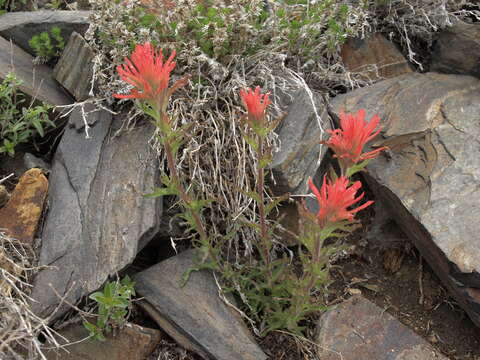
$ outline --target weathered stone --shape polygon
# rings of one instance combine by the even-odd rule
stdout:
[[[242,320],[218,297],[218,289],[212,274],[205,270],[197,272],[192,272],[187,283],[182,287],[181,283],[184,272],[195,265],[195,250],[189,250],[156,265],[134,276],[136,290],[147,302],[145,309],[149,312],[163,329],[185,348],[197,352],[203,359],[260,360],[267,358],[258,346],[250,337],[248,330]]]
[[[55,155],[50,180],[52,189],[49,195],[49,208],[42,234],[42,244],[39,264],[53,266],[41,271],[35,279],[32,296],[34,300],[33,309],[39,314],[48,315],[60,300],[51,287],[61,296],[68,293],[66,301],[74,302],[83,296],[99,288],[109,276],[116,273],[132,262],[136,255],[156,233],[160,225],[162,204],[161,198],[148,199],[142,196],[158,185],[158,160],[148,144],[154,130],[150,123],[140,124],[132,131],[125,131],[114,137],[125,119],[121,115],[114,118],[106,111],[91,112],[92,108],[85,108],[89,123],[94,123],[90,131],[91,138],[87,139],[83,129],[77,129],[72,123],[81,110],[76,110],[72,115]],[[56,315],[60,316],[69,306],[62,306]]]
[[[368,116],[378,114],[382,120],[384,140],[380,139],[373,145],[387,145],[390,149],[369,164],[367,179],[378,196],[388,207],[394,219],[419,250],[447,288],[476,324],[480,326],[480,303],[471,291],[480,287],[480,221],[480,160],[479,156],[480,122],[480,80],[473,77],[431,73],[404,75],[394,79],[386,80],[369,87],[336,97],[331,103],[336,112],[344,108],[348,113],[365,107]]]
[[[72,94],[77,101],[82,101],[88,98],[92,83],[93,71],[93,59],[94,55],[92,50],[82,36],[75,32],[73,32],[59,60],[54,69],[54,75],[56,80],[66,89]]]
[[[48,190],[48,181],[41,170],[35,168],[26,172],[19,180],[6,206],[0,209],[0,228],[4,230],[6,234],[24,244],[33,245],[34,238],[43,209]]]
[[[270,167],[273,171],[275,179],[274,190],[279,193],[304,194],[307,189],[306,179],[314,175],[319,165],[319,161],[326,152],[326,147],[318,143],[327,137],[325,131],[330,129],[330,120],[322,99],[318,93],[309,94],[303,89],[294,94],[293,100],[287,110],[287,114],[276,130],[280,141],[279,150],[275,153]]]
[[[480,23],[469,24],[458,20],[452,27],[447,28],[440,33],[434,45],[432,55],[431,70],[434,71],[447,73],[473,75],[480,78]]]
[[[347,360],[369,359],[410,360],[447,360],[447,358],[434,349],[424,340],[385,311],[361,296],[355,296],[323,314],[319,323],[319,334],[317,340],[319,358],[323,360],[336,360],[340,359]]]
[[[0,37],[0,81],[4,80],[8,73],[13,71],[18,79],[22,81],[22,85],[19,86],[19,89],[31,97],[43,102],[53,105],[64,105],[72,102],[68,95],[63,90],[53,78],[53,71],[48,67],[44,65],[33,65],[33,57],[15,45]],[[0,15],[0,25],[2,20]]]
[[[403,74],[413,72],[405,58],[392,42],[388,41],[381,33],[376,33],[365,39],[353,38],[348,40],[341,48],[341,57],[344,64],[349,71],[362,73],[362,76],[369,80],[376,80],[395,77]]]
[[[35,55],[28,43],[32,37],[45,31],[49,32],[53,26],[60,27],[62,37],[67,41],[73,31],[82,34],[86,31],[89,25],[89,21],[90,11],[59,11],[41,10],[30,12],[10,12],[0,16],[0,36],[12,41],[26,52],[33,56]]]
[[[61,349],[48,351],[45,355],[48,360],[109,360],[113,359],[118,360],[144,360],[151,354],[162,338],[161,332],[157,330],[146,328],[132,324],[127,324],[122,328],[113,333],[107,334],[106,340],[101,342],[97,340],[91,339],[84,340],[89,335],[87,330],[81,325],[72,325],[58,332],[60,335],[68,340],[58,339],[58,342],[62,345],[70,343],[76,343]]]

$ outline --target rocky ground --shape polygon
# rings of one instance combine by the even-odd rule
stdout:
[[[287,114],[277,131],[282,144],[271,166],[278,181],[276,191],[304,192],[305,177],[313,174],[317,183],[323,176],[325,166],[318,166],[318,156],[329,158],[317,143],[322,134],[317,125],[317,117],[331,118],[335,127],[340,112],[365,108],[369,117],[377,113],[382,120],[382,137],[370,147],[388,146],[390,150],[370,163],[362,179],[369,189],[368,196],[377,204],[362,215],[363,228],[345,239],[345,250],[333,263],[328,312],[308,320],[304,339],[278,330],[263,338],[255,337],[250,326],[234,309],[238,299],[219,296],[216,276],[207,271],[195,272],[184,287],[178,285],[186,268],[193,264],[193,252],[188,243],[180,243],[175,252],[170,243],[170,208],[164,198],[148,199],[142,196],[159,183],[158,157],[148,144],[153,130],[146,122],[122,132],[127,114],[98,107],[90,95],[94,53],[83,37],[89,23],[89,12],[64,4],[61,11],[10,12],[0,16],[0,81],[13,68],[23,83],[20,90],[33,98],[59,107],[56,112],[63,115],[64,131],[53,131],[38,148],[28,144],[13,157],[0,155],[0,226],[2,239],[12,238],[36,254],[37,274],[26,280],[32,285],[30,309],[65,338],[32,332],[32,343],[54,348],[50,338],[56,338],[59,344],[72,343],[64,349],[46,351],[47,359],[292,359],[441,359],[480,360],[480,259],[479,234],[480,132],[480,23],[460,22],[437,35],[427,72],[419,72],[383,34],[373,34],[367,39],[352,39],[342,46],[343,63],[348,69],[378,80],[373,85],[335,96],[327,103],[322,95],[298,90],[284,107]],[[100,289],[109,277],[128,274],[133,278],[137,294],[128,325],[110,334],[104,344],[89,338],[78,314],[88,316],[87,295]],[[52,26],[59,26],[68,42],[56,64],[35,65],[27,40]],[[281,207],[286,227],[295,233],[298,213]],[[0,250],[0,267],[6,272],[19,276],[4,259],[7,246]],[[12,294],[12,284],[0,282],[0,295],[6,299]],[[0,342],[6,339],[7,323],[0,320]],[[16,349],[27,358],[34,358],[32,349]],[[29,3],[24,10],[31,10],[40,4]],[[61,107],[76,102],[83,106]]]

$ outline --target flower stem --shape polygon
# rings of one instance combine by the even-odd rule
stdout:
[[[257,191],[259,199],[258,207],[259,209],[259,214],[261,238],[261,242],[263,250],[263,256],[268,270],[270,273],[270,269],[269,238],[268,231],[266,221],[265,206],[264,191],[264,168],[260,165],[261,160],[264,156],[264,145],[262,137],[258,135],[258,154],[257,177]]]

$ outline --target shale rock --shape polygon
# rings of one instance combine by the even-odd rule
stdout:
[[[280,148],[274,155],[272,163],[270,164],[275,180],[274,188],[276,192],[281,193],[304,194],[307,189],[307,179],[314,175],[319,165],[319,161],[326,152],[326,147],[318,143],[327,138],[326,130],[330,129],[330,120],[323,101],[318,93],[308,93],[303,89],[296,92],[290,104],[286,110],[287,114],[276,130],[280,141]]]
[[[31,97],[43,102],[53,105],[64,105],[72,102],[69,96],[63,90],[53,78],[53,73],[51,69],[44,65],[33,65],[33,57],[14,44],[0,37],[0,82],[4,79],[9,72],[14,72],[17,78],[23,82],[19,89]],[[0,16],[0,26],[2,26],[2,16]]]
[[[265,355],[251,337],[247,328],[239,316],[219,298],[217,285],[211,272],[205,270],[192,272],[187,283],[182,287],[182,279],[186,271],[195,265],[195,250],[189,250],[162,262],[136,275],[134,279],[136,283],[135,287],[138,294],[145,298],[146,302],[141,306],[156,320],[160,327],[176,340],[182,346],[197,353],[204,359],[259,360],[266,359]]]
[[[480,151],[480,80],[475,77],[429,73],[425,74],[410,74],[383,81],[367,88],[360,89],[335,98],[331,104],[337,113],[341,109],[352,112],[365,107],[368,118],[377,113],[382,120],[383,136],[372,145],[385,145],[391,148],[369,164],[367,180],[405,233],[410,238],[451,293],[476,324],[480,325],[480,224],[480,159],[478,155]]]
[[[459,21],[451,27],[447,28],[440,33],[434,45],[432,57],[431,70],[434,71],[447,73],[473,75],[480,78],[480,23],[469,24],[461,21]]]
[[[45,31],[49,32],[53,26],[60,27],[62,37],[67,41],[73,31],[82,34],[86,31],[89,25],[89,21],[90,11],[59,11],[41,10],[40,11],[10,12],[0,16],[0,36],[12,41],[26,52],[33,56],[35,55],[28,43],[32,37]]]
[[[90,138],[86,139],[84,129],[77,128],[81,112],[78,108],[72,115],[55,155],[50,180],[49,208],[42,234],[42,244],[40,256],[40,265],[50,265],[36,276],[32,295],[34,312],[48,316],[59,303],[60,299],[52,288],[61,296],[67,295],[66,300],[73,303],[81,297],[99,288],[109,276],[116,273],[132,262],[136,255],[158,231],[161,218],[161,199],[148,199],[142,196],[158,185],[158,160],[148,144],[153,132],[152,124],[139,124],[135,129],[115,135],[124,120],[121,115],[113,118],[110,113],[103,111],[92,112],[87,108],[87,122],[91,123]],[[62,305],[55,316],[60,316],[68,307]]]

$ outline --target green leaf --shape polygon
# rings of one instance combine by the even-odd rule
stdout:
[[[149,198],[153,198],[170,195],[178,195],[178,191],[175,190],[171,188],[166,187],[164,188],[155,188],[155,189],[152,193],[146,194],[143,195],[143,197]]]

